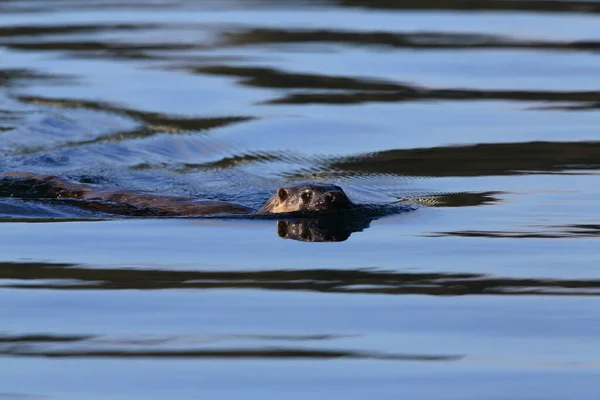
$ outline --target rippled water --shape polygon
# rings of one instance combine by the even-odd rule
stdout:
[[[0,179],[0,320],[0,399],[43,397],[60,399],[285,398],[564,399],[596,399],[600,357],[599,247],[600,87],[600,3],[595,1],[317,1],[313,2],[103,1],[10,1],[0,3],[0,172],[31,172],[105,188],[227,201],[257,208],[280,186],[308,180],[340,184],[355,202],[374,207],[399,202],[402,208],[357,219],[315,220],[236,218],[159,218],[117,215],[68,199],[51,199],[22,184]]]

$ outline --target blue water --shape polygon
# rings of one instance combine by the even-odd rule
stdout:
[[[96,211],[59,200],[29,198],[0,179],[0,355],[0,399],[33,398],[79,399],[316,398],[516,399],[596,399],[600,357],[598,173],[600,164],[598,51],[600,2],[480,2],[463,9],[463,3],[334,1],[312,2],[89,2],[7,1],[0,4],[0,173],[28,171],[103,188],[228,201],[258,208],[279,187],[302,181],[330,182],[342,186],[354,202],[376,206],[400,200],[413,205],[402,212],[379,215],[357,225],[337,242],[311,242],[282,236],[278,219],[129,217]],[[311,230],[309,238],[329,237]]]

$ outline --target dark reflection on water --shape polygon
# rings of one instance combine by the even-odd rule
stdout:
[[[465,231],[443,232],[433,234],[430,236],[445,236],[468,237],[503,238],[554,238],[558,239],[565,238],[596,238],[600,237],[600,225],[596,224],[577,224],[575,225],[553,226],[540,226],[538,230],[534,230],[535,226],[523,231]]]
[[[592,279],[574,280],[560,279],[496,277],[477,273],[408,273],[373,270],[335,270],[331,269],[252,271],[192,271],[145,269],[115,269],[87,268],[83,266],[67,264],[5,262],[0,264],[0,287],[30,289],[84,290],[92,289],[115,290],[140,289],[150,290],[163,289],[263,289],[283,291],[305,291],[335,293],[409,295],[417,294],[442,296],[473,295],[498,295],[517,296],[521,295],[600,296],[600,280]]]
[[[196,67],[192,72],[228,76],[233,76],[243,78],[242,84],[253,86],[274,88],[305,89],[359,90],[368,91],[383,91],[414,90],[409,87],[389,82],[380,82],[368,80],[363,80],[347,77],[334,77],[325,75],[289,73],[272,69],[263,68],[222,66]]]
[[[463,356],[451,355],[404,354],[367,351],[295,348],[288,345],[279,349],[271,345],[266,348],[241,348],[237,347],[209,349],[205,348],[213,342],[222,342],[230,340],[241,340],[263,342],[281,341],[296,342],[300,341],[309,342],[335,338],[334,334],[308,337],[273,335],[217,335],[196,338],[174,337],[145,339],[138,337],[128,339],[99,336],[65,336],[43,335],[25,335],[23,336],[0,336],[0,356],[23,357],[84,358],[181,358],[200,359],[204,358],[227,359],[335,359],[339,358],[354,359],[367,359],[401,361],[459,361]],[[170,344],[185,343],[185,349],[173,349],[165,348]],[[61,344],[61,348],[57,349],[55,344]]]
[[[32,69],[23,69],[0,69],[0,88],[5,87],[11,87],[28,85],[32,85],[36,83],[42,82],[46,84],[51,83],[57,84],[72,83],[74,77],[70,77],[63,75],[62,76],[47,74],[38,72]],[[0,110],[0,114],[9,114],[11,113],[5,110]]]
[[[240,77],[243,85],[272,88],[294,89],[294,93],[266,101],[265,104],[356,104],[372,102],[402,102],[424,100],[452,100],[456,101],[491,100],[497,100],[553,102],[577,102],[592,103],[600,100],[600,91],[562,91],[550,90],[546,91],[532,90],[485,90],[454,88],[446,88],[440,89],[382,81],[349,77],[336,77],[324,75],[291,73],[267,68],[220,66],[204,66],[191,69],[196,73]],[[329,90],[330,92],[306,93],[298,92],[296,89]],[[340,90],[345,92],[331,92]]]
[[[600,42],[591,40],[587,41],[559,41],[547,40],[541,41],[524,40],[498,35],[472,34],[464,33],[442,32],[391,33],[383,32],[361,32],[330,30],[256,29],[244,31],[226,33],[223,44],[234,45],[276,44],[281,43],[336,43],[350,45],[370,46],[427,50],[425,49],[522,49],[563,51],[600,51]]]
[[[62,108],[76,109],[80,108],[90,110],[99,111],[130,118],[143,124],[134,131],[122,132],[117,132],[108,136],[104,136],[96,139],[83,142],[69,143],[71,147],[105,141],[110,142],[115,142],[143,138],[160,133],[180,133],[190,131],[202,131],[227,125],[251,120],[253,117],[242,116],[203,118],[179,118],[158,113],[146,112],[135,110],[131,110],[105,103],[89,101],[75,100],[55,98],[49,99],[39,97],[23,96],[18,99],[27,103],[44,105],[53,107]]]
[[[423,1],[415,0],[402,1],[388,0],[340,0],[341,5],[348,6],[383,9],[414,10],[455,10],[459,11],[480,10],[507,11],[562,12],[593,13],[600,12],[600,5],[594,2],[586,1],[543,1],[545,2],[525,0],[515,1],[491,0],[482,1],[462,0],[427,0]]]
[[[600,109],[600,102],[590,102],[592,103],[574,104],[551,105],[545,106],[533,107],[534,109],[547,110],[552,110],[573,111],[584,111],[588,110],[591,111],[595,111],[596,109]]]
[[[480,144],[465,146],[455,146],[415,149],[390,150],[351,158],[333,163],[332,167],[344,171],[376,173],[402,174],[420,176],[480,176],[543,173],[577,173],[577,171],[595,171],[600,169],[600,142],[541,142]]]
[[[134,45],[126,44],[108,44],[100,42],[93,42],[56,42],[34,43],[24,43],[4,44],[4,46],[12,49],[19,50],[52,51],[68,51],[73,52],[75,57],[90,57],[108,58],[112,57],[120,59],[152,59],[157,57],[149,54],[149,52],[156,51],[191,50],[194,46],[184,44],[178,45],[172,43],[144,45],[138,44]]]
[[[348,239],[352,233],[364,230],[369,226],[370,220],[360,220],[356,223],[352,224],[345,221],[338,223],[332,223],[331,221],[315,219],[313,220],[301,220],[277,221],[277,232],[278,236],[284,239],[290,239],[307,242],[335,242],[344,241]]]
[[[87,25],[78,25],[34,26],[30,25],[26,26],[0,27],[0,37],[8,37],[19,36],[35,37],[58,34],[65,34],[70,33],[74,34],[81,33],[91,33],[107,31],[111,32],[125,30],[153,29],[157,27],[157,25],[147,24],[89,24]]]
[[[598,101],[600,94],[594,91],[564,91],[530,91],[508,90],[479,90],[457,89],[403,89],[396,91],[377,92],[373,91],[368,92],[332,93],[299,93],[270,100],[265,103],[274,104],[357,104],[375,102],[401,102],[423,100],[499,100],[522,101],[567,102],[581,102],[580,107],[588,107]]]
[[[559,0],[548,2],[543,2],[532,0],[513,1],[493,0],[482,1],[462,0],[409,0],[405,1],[385,0],[324,0],[316,1],[300,0],[292,2],[285,2],[274,0],[249,0],[242,3],[247,7],[267,8],[275,6],[301,6],[351,8],[355,7],[377,9],[412,10],[437,10],[460,11],[482,10],[497,11],[531,11],[539,13],[552,12],[596,13],[600,11],[600,6],[592,1],[573,1]],[[231,4],[233,2],[206,1],[198,2],[187,0],[153,1],[149,2],[135,1],[109,1],[99,0],[84,2],[71,0],[60,2],[61,6],[79,10],[115,9],[120,10],[128,9],[143,10],[151,9],[157,11],[188,7],[193,9],[193,6],[218,9]],[[0,8],[9,11],[34,12],[41,12],[60,9],[55,3],[51,2],[8,0],[0,4]]]

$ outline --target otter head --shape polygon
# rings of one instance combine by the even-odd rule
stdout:
[[[272,196],[258,212],[261,213],[279,213],[303,211],[336,211],[346,209],[350,207],[352,203],[343,190],[338,186],[330,184],[310,184],[279,188],[276,194]]]

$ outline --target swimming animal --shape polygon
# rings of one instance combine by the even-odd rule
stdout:
[[[68,182],[57,177],[17,172],[4,174],[5,179],[10,179],[8,190],[23,198],[49,198],[73,200],[70,204],[97,211],[123,215],[142,216],[204,216],[224,214],[275,214],[295,212],[329,212],[345,210],[351,208],[353,204],[341,187],[332,184],[318,183],[311,183],[279,188],[276,193],[272,196],[257,210],[242,205],[220,201],[208,201],[185,197],[171,196],[147,192],[103,189],[84,184]]]

